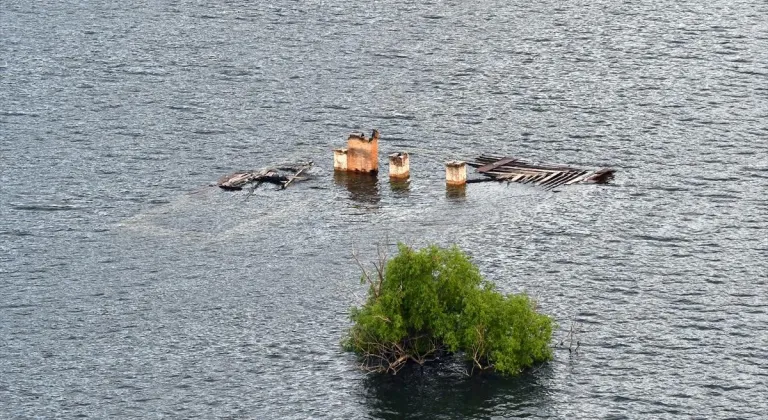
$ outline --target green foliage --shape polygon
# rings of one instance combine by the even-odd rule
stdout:
[[[447,353],[461,355],[472,364],[472,371],[491,369],[503,374],[514,375],[535,364],[552,359],[550,344],[553,327],[553,319],[537,312],[535,302],[523,294],[504,296],[496,290],[494,284],[484,279],[465,254],[456,247],[440,248],[433,245],[418,251],[399,243],[399,254],[384,264],[383,258],[377,269],[378,275],[373,278],[365,271],[362,279],[370,284],[367,302],[361,307],[352,309],[351,319],[354,323],[343,343],[345,349],[361,355],[364,368],[371,371],[396,373],[409,360],[423,365],[436,356]]]

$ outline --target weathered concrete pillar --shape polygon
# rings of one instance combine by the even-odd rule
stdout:
[[[370,139],[361,134],[351,134],[348,139],[347,152],[347,170],[353,172],[378,173],[378,144],[379,134],[378,130],[374,130]]]
[[[409,179],[409,154],[404,152],[394,153],[389,155],[389,175],[390,179],[400,180]]]
[[[346,171],[348,167],[348,157],[347,159],[348,151],[346,148],[334,149],[334,171]]]
[[[450,186],[456,186],[465,185],[467,177],[466,162],[462,161],[450,161],[446,163],[446,184]]]

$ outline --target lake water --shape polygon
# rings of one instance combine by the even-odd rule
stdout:
[[[5,418],[433,418],[761,418],[768,410],[768,5],[763,1],[426,1],[237,1],[35,2],[3,0],[0,6],[0,417]],[[527,291],[559,322],[558,343],[574,325],[579,350],[556,349],[554,361],[512,380],[486,376],[467,379],[451,365],[389,377],[366,376],[357,369],[355,357],[340,350],[349,307],[362,301],[365,292],[352,253],[373,261],[377,243],[392,251],[397,240],[416,246],[458,244],[503,292]],[[539,160],[619,170],[612,185],[563,187],[554,192],[521,185],[470,184],[464,195],[445,192],[443,163],[450,159],[470,159],[487,151]],[[333,177],[331,149],[343,146],[349,132],[381,130],[380,154],[410,151],[412,180],[406,187],[390,185],[385,175],[374,181]],[[222,191],[210,184],[226,173],[300,159],[315,160],[314,178],[280,191],[264,186],[252,194]]]

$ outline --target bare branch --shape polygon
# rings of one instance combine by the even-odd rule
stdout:
[[[366,280],[368,284],[372,287],[374,287],[374,283],[369,274],[362,263],[357,255],[357,254],[353,249],[352,255],[357,264]],[[378,297],[378,294],[375,295]]]

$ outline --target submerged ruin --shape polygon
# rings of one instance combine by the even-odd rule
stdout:
[[[464,188],[467,183],[494,181],[535,185],[547,189],[553,189],[563,185],[584,184],[604,184],[613,179],[615,170],[611,168],[588,169],[559,164],[543,163],[517,157],[491,154],[483,154],[473,160],[457,160],[446,162],[446,187],[450,189]],[[368,176],[375,182],[379,168],[378,151],[379,131],[374,129],[370,137],[355,133],[349,135],[346,148],[334,149],[333,160],[334,176],[346,173]],[[282,190],[294,182],[307,179],[308,172],[312,165],[312,161],[280,165],[257,170],[236,172],[220,178],[217,184],[220,188],[227,190],[242,190],[246,185],[250,187],[251,192],[265,182],[277,184]],[[410,177],[410,155],[406,151],[389,154],[389,176],[391,181],[408,181]],[[467,166],[474,167],[483,178],[467,179]]]
[[[490,180],[511,182],[541,186],[547,189],[552,189],[562,185],[583,184],[587,183],[596,184],[604,184],[613,179],[615,170],[610,168],[590,169],[578,168],[565,165],[535,162],[525,159],[507,156],[491,155],[481,155],[473,161],[468,161],[467,164],[476,168],[476,172],[486,177]]]
[[[217,185],[224,190],[242,190],[245,186],[250,186],[252,192],[264,182],[275,184],[284,189],[292,183],[306,179],[306,177],[302,177],[313,165],[312,161],[293,164],[286,164],[269,167],[258,170],[236,172],[222,177],[218,180]]]

